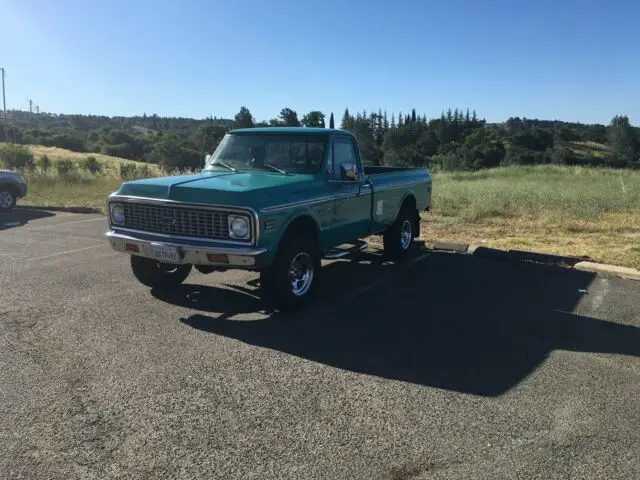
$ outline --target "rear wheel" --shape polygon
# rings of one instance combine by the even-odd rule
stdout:
[[[416,213],[408,206],[403,206],[394,223],[384,233],[383,238],[384,252],[390,258],[397,261],[406,259],[411,255],[413,244],[413,240],[417,233],[415,228],[416,222]]]
[[[313,238],[307,235],[291,235],[286,238],[277,255],[272,266],[262,271],[260,279],[261,286],[268,300],[281,310],[290,310],[298,308],[309,302],[315,292],[318,281],[318,274],[321,267],[320,257],[317,245]]]
[[[7,212],[11,211],[15,207],[16,201],[16,197],[13,191],[6,187],[0,187],[0,212]]]
[[[166,288],[176,286],[182,283],[188,276],[192,268],[192,264],[183,264],[177,265],[159,262],[153,259],[134,255],[130,255],[131,267],[134,275],[139,282],[148,287]]]

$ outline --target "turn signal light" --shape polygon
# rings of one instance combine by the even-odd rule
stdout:
[[[125,247],[127,251],[136,252],[134,253],[139,253],[139,248],[137,245],[129,243],[126,243]]]
[[[207,254],[207,258],[209,262],[216,263],[220,263],[227,264],[229,263],[229,259],[227,255],[219,254]]]

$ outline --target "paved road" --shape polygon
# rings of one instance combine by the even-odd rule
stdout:
[[[134,282],[125,257],[112,251],[104,243],[105,218],[21,210],[0,219],[0,479],[71,478],[290,478],[383,479],[428,478],[640,478],[640,283],[541,266],[500,263],[473,257],[431,253],[404,267],[385,263],[377,251],[327,265],[319,303],[301,313],[283,316],[264,311],[253,274],[229,273],[206,276],[194,272],[183,287],[165,297]]]

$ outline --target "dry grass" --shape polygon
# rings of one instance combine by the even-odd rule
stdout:
[[[570,142],[570,147],[574,154],[581,158],[590,158],[592,157],[602,159],[610,153],[610,149],[605,145],[595,142],[588,141],[586,142]]]
[[[38,160],[46,155],[51,162],[51,168],[43,171],[40,167],[24,173],[29,186],[28,196],[19,203],[27,205],[50,206],[88,206],[104,209],[106,197],[128,179],[173,174],[177,172],[165,172],[157,164],[149,164],[105,155],[90,153],[80,153],[60,148],[29,145],[38,165]],[[94,157],[102,166],[101,171],[94,174],[87,170],[84,163],[88,156]],[[56,165],[63,161],[69,161],[73,164],[71,172],[63,174],[57,171]],[[127,167],[126,173],[122,170],[122,166]]]
[[[74,164],[79,165],[89,156],[95,157],[98,161],[106,166],[117,168],[122,164],[147,165],[159,174],[160,171],[157,165],[131,160],[105,155],[94,153],[86,153],[74,152],[63,148],[34,145],[25,145],[29,148],[36,159],[45,155],[53,162],[65,159],[71,160]]]
[[[99,175],[92,177],[75,174],[66,178],[62,178],[52,174],[43,174],[34,173],[26,175],[29,188],[27,197],[20,202],[21,204],[43,206],[86,206],[104,209],[107,196],[121,185],[122,180],[114,175]]]
[[[497,248],[518,249],[592,257],[596,261],[640,268],[640,172],[572,167],[537,166],[508,168],[461,174],[439,174],[434,176],[433,212],[423,215],[423,235],[426,242],[443,241],[455,241],[480,244]]]

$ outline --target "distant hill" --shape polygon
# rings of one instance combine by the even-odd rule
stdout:
[[[185,139],[194,134],[199,126],[211,123],[227,127],[231,127],[233,120],[221,118],[205,119],[197,119],[181,117],[161,117],[154,114],[128,117],[120,116],[113,117],[94,115],[39,113],[31,113],[27,111],[11,110],[6,113],[10,124],[14,123],[19,129],[47,129],[70,130],[76,132],[88,132],[102,128],[108,128],[121,130],[127,132],[137,133],[141,132],[146,133],[171,132]]]
[[[386,111],[351,113],[346,108],[341,120],[335,126],[354,133],[365,164],[426,166],[446,170],[473,170],[501,166],[549,163],[640,168],[640,128],[632,126],[626,116],[617,116],[607,125],[511,117],[500,123],[490,123],[468,110],[450,109],[431,119],[414,111],[388,115]],[[277,118],[257,123],[247,108],[243,106],[233,120],[222,118],[199,119],[180,117],[162,117],[155,114],[128,117],[72,114],[32,113],[24,111],[8,111],[9,123],[5,125],[0,118],[0,141],[12,141],[16,143],[61,148],[85,154],[90,153],[160,164],[166,168],[194,168],[201,165],[204,153],[212,152],[233,125],[244,126],[318,126],[325,125],[325,115],[317,110],[300,116],[290,108],[283,108]]]

